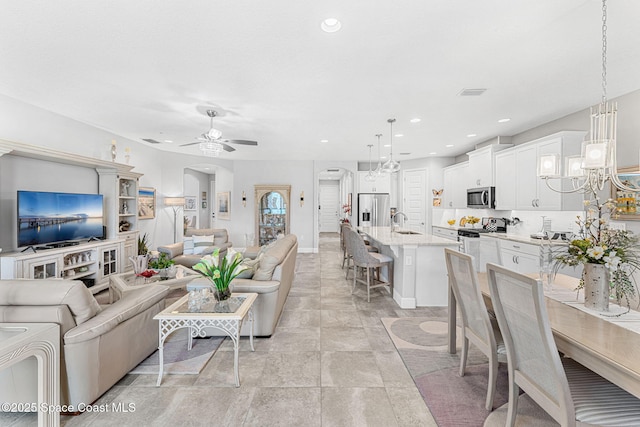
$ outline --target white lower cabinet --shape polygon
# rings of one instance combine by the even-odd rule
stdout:
[[[432,226],[432,235],[456,241],[458,240],[458,234],[456,229],[453,229],[436,226]]]
[[[124,240],[107,240],[96,242],[84,243],[66,247],[28,252],[7,253],[0,257],[0,279],[42,279],[61,278],[73,280],[82,280],[94,294],[107,288],[109,283],[109,275],[123,272]]]

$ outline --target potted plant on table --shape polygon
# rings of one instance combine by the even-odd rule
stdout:
[[[155,259],[150,260],[148,264],[150,268],[157,270],[160,275],[161,280],[167,280],[175,277],[176,272],[175,267],[175,262],[173,260],[169,259],[166,253],[160,253],[159,257]]]
[[[204,256],[197,264],[191,268],[203,275],[212,282],[215,296],[218,301],[226,301],[231,295],[230,285],[232,280],[248,267],[241,265],[242,255],[237,252],[232,254],[229,253],[219,261],[219,248],[216,248],[212,254]]]
[[[615,210],[615,203],[611,198],[604,203],[600,203],[596,193],[592,191],[592,199],[584,201],[587,212],[585,220],[579,215],[576,222],[580,228],[578,236],[570,242],[567,252],[556,256],[554,268],[556,272],[562,265],[575,266],[583,264],[583,272],[578,289],[584,288],[585,294],[585,307],[601,311],[609,311],[609,296],[613,295],[619,305],[625,304],[630,309],[631,300],[636,294],[636,286],[633,280],[633,273],[640,268],[640,255],[637,236],[626,230],[612,229],[609,222],[610,214]]]

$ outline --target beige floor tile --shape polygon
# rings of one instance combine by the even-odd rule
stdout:
[[[399,388],[391,387],[387,387],[386,390],[397,420],[398,426],[403,427],[415,426],[416,427],[438,427],[435,421],[418,390],[414,387],[405,387]]]
[[[248,426],[272,427],[283,426],[302,426],[309,427],[321,425],[321,388],[261,388],[257,389],[243,425]]]
[[[362,426],[373,427],[389,427],[398,425],[392,406],[385,389],[379,388],[322,388],[322,427]]]
[[[321,385],[324,387],[383,387],[384,383],[381,375],[373,352],[369,351],[323,351],[321,354]]]
[[[372,350],[367,336],[363,328],[337,327],[332,328],[324,327],[321,333],[321,351],[368,351]]]
[[[259,387],[320,387],[320,353],[316,351],[312,352],[271,352],[267,355],[265,364],[266,368],[262,373],[258,382]]]

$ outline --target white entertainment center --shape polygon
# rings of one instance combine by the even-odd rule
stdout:
[[[137,255],[138,226],[137,219],[138,183],[141,174],[132,171],[133,167],[128,165],[96,159],[24,144],[0,140],[0,156],[6,154],[93,169],[98,175],[98,191],[104,198],[104,225],[106,229],[106,239],[87,242],[76,242],[70,245],[46,249],[28,249],[22,252],[3,251],[0,255],[0,279],[30,279],[59,278],[83,280],[94,294],[108,287],[110,275],[123,272],[131,268],[128,257]]]

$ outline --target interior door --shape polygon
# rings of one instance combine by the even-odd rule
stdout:
[[[405,221],[404,228],[425,234],[426,232],[427,215],[426,202],[426,169],[417,169],[415,170],[407,170],[404,174],[403,197],[404,197],[403,212],[407,215],[409,219]]]
[[[319,219],[320,217],[319,232],[339,232],[339,182],[335,180],[335,183],[321,184],[319,188],[320,202]]]

